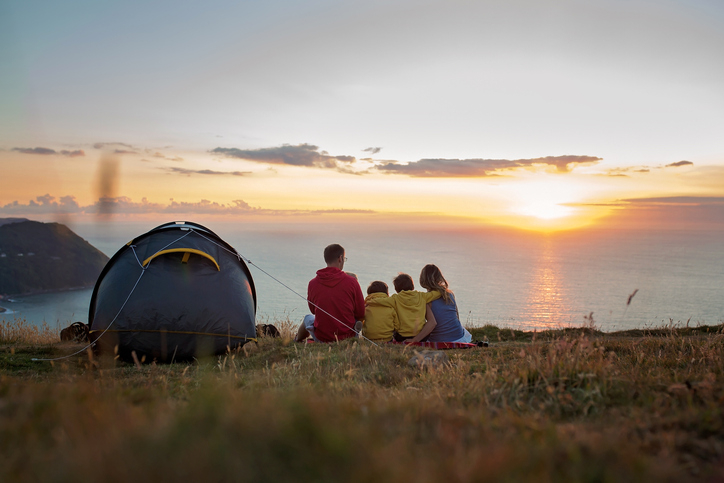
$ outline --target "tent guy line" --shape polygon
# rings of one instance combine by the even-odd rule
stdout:
[[[354,331],[355,329],[351,327],[314,303],[269,273],[236,251],[235,253],[222,246],[200,233],[195,233],[208,241],[229,252],[237,256],[249,265],[253,266],[272,279],[296,295],[304,300],[309,304],[313,305],[316,309],[321,311],[333,318],[336,321],[347,328]],[[357,334],[361,338],[366,340],[375,346],[379,347],[379,345],[360,333]],[[192,228],[191,231],[195,231]]]
[[[242,255],[236,250],[232,251],[189,227],[189,232],[158,250],[155,254],[159,253],[193,233],[251,265],[293,293],[329,316],[347,328],[354,330],[342,321],[312,302],[302,295],[254,263],[248,258]],[[128,245],[132,250],[135,258],[141,269],[141,272],[136,282],[122,305],[112,320],[95,341],[72,354],[55,358],[33,358],[30,360],[38,362],[43,361],[51,362],[70,358],[85,351],[94,346],[99,339],[109,330],[127,304],[143,276],[150,267],[153,256],[146,266],[142,264],[135,250],[135,245]],[[376,343],[363,335],[359,333],[359,337],[367,341],[378,348],[380,346]]]

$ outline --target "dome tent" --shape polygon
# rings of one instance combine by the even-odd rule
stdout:
[[[89,314],[90,337],[100,352],[112,354],[117,349],[121,358],[129,359],[134,351],[139,359],[165,361],[186,360],[201,356],[223,353],[229,348],[234,349],[255,338],[256,293],[251,273],[237,251],[206,227],[192,222],[171,222],[159,226],[136,238],[120,249],[108,262],[96,282],[90,303]]]

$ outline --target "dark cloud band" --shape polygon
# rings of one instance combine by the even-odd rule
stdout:
[[[174,173],[191,176],[195,174],[204,175],[227,176],[247,176],[252,174],[252,172],[246,171],[245,172],[239,171],[216,171],[207,169],[201,170],[194,170],[182,168],[174,167],[169,167],[165,168],[158,168],[172,173]]]
[[[281,164],[295,166],[326,168],[336,169],[342,166],[340,163],[348,164],[356,161],[355,156],[331,156],[325,151],[320,151],[318,146],[304,143],[299,145],[284,145],[276,147],[256,149],[257,150],[244,150],[236,148],[226,148],[218,147],[211,151],[211,152],[235,158],[272,164]]]
[[[690,165],[693,165],[694,163],[690,161],[683,160],[681,161],[669,164],[668,164],[664,167],[678,167]]]
[[[387,173],[403,174],[415,177],[476,177],[495,176],[497,171],[501,171],[537,165],[544,165],[553,166],[560,172],[567,172],[575,165],[595,164],[603,158],[589,156],[565,155],[563,156],[552,156],[528,159],[509,160],[499,159],[422,159],[418,161],[405,164],[390,162],[377,166],[376,170]]]
[[[119,150],[125,150],[136,151],[136,148],[131,145],[125,143],[119,142],[98,142],[93,144],[93,148],[98,149],[115,148]]]
[[[404,164],[397,161],[386,161],[363,171],[355,170],[352,166],[357,160],[354,156],[342,155],[333,156],[324,151],[320,151],[317,145],[306,144],[289,145],[251,150],[217,147],[210,152],[230,157],[263,163],[331,169],[350,174],[367,174],[375,171],[390,174],[397,174],[415,177],[477,177],[496,176],[502,171],[538,165],[554,166],[557,171],[562,173],[569,172],[575,165],[585,165],[597,163],[603,158],[592,156],[568,155],[513,160],[499,159],[445,159],[441,158],[425,159]],[[372,154],[380,153],[381,147],[370,147],[363,150]]]
[[[82,150],[63,150],[57,151],[53,149],[42,147],[38,147],[34,148],[13,148],[12,151],[19,152],[24,154],[45,155],[59,155],[69,157],[74,157],[85,156],[85,152]]]
[[[724,197],[710,196],[711,197],[699,196],[672,196],[668,197],[661,197],[639,198],[622,199],[621,201],[626,203],[638,205],[724,205]]]

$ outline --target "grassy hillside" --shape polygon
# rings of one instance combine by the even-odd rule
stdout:
[[[517,482],[720,481],[724,476],[724,326],[620,335],[585,330],[519,334],[491,327],[473,331],[476,338],[492,333],[490,348],[447,351],[448,363],[425,370],[408,365],[416,350],[397,346],[374,346],[349,340],[334,345],[292,343],[289,324],[282,339],[263,339],[239,352],[190,364],[136,365],[82,354],[54,363],[32,361],[32,357],[56,357],[83,349],[82,345],[55,342],[57,334],[16,324],[0,329],[0,481],[179,481],[228,481],[463,482],[474,481]]]
[[[109,258],[64,225],[56,223],[43,223],[32,221],[0,224],[0,294],[18,294],[92,286]]]

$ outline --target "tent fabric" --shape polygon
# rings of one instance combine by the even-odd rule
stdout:
[[[165,361],[182,360],[222,353],[255,339],[256,290],[249,269],[235,250],[209,229],[191,222],[174,222],[159,226],[133,240],[119,250],[107,264],[95,285],[89,309],[90,336],[101,352],[118,350],[120,357],[128,359],[134,351],[138,359]]]

